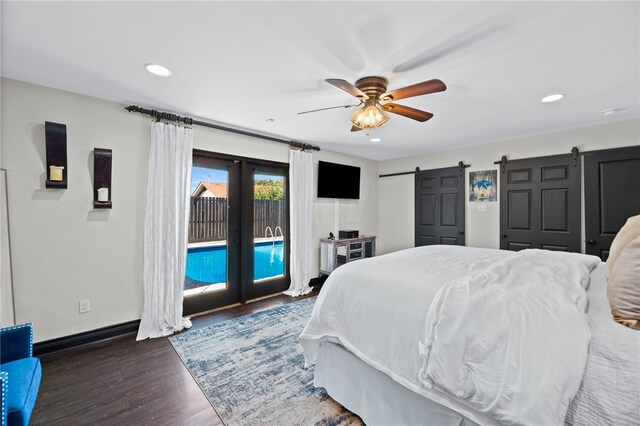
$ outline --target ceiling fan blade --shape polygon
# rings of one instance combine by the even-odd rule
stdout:
[[[385,93],[379,97],[382,102],[389,102],[398,100],[442,91],[446,90],[446,86],[445,83],[438,79],[434,79],[401,88]]]
[[[325,79],[326,82],[333,85],[338,88],[343,90],[353,96],[362,100],[366,100],[370,98],[363,92],[355,86],[345,80],[339,79]]]
[[[324,108],[306,111],[300,112],[296,114],[299,115],[316,112],[334,109],[343,108],[348,108],[360,106],[362,103],[358,104],[349,105],[341,106],[337,106]]]
[[[360,131],[363,130],[363,129],[356,126],[352,126],[351,131],[352,132]]]
[[[425,111],[402,105],[390,103],[381,106],[384,111],[404,116],[412,119],[417,121],[424,122],[432,118],[433,114]]]
[[[509,28],[505,21],[497,16],[485,19],[472,26],[458,32],[398,65],[391,71],[395,74],[414,70],[442,59],[457,54],[461,54],[472,49],[476,49],[493,45],[492,41],[505,36],[505,33]]]

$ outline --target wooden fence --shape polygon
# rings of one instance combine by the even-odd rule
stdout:
[[[227,198],[201,197],[191,197],[191,205],[189,221],[189,243],[197,242],[227,239]],[[254,221],[253,232],[255,237],[260,238],[264,237],[266,228],[270,227],[274,232],[277,225],[284,229],[285,214],[284,207],[284,200],[254,200]]]
[[[253,234],[255,238],[261,238],[265,237],[265,231],[267,227],[270,227],[272,232],[275,232],[276,227],[279,226],[283,232],[285,228],[285,223],[284,200],[254,200],[254,219]],[[278,233],[278,237],[282,234]]]

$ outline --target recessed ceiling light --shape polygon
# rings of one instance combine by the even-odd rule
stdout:
[[[565,96],[564,94],[558,93],[556,94],[551,94],[542,98],[541,101],[541,102],[545,103],[549,103],[558,101],[564,98]]]
[[[165,67],[157,64],[153,64],[149,63],[150,64],[145,64],[145,68],[148,72],[157,76],[166,77],[168,77],[172,75],[171,71]]]
[[[610,116],[615,114],[621,111],[623,109],[619,108],[609,108],[611,109],[606,109],[602,111],[601,112],[603,116]]]
[[[383,140],[380,138],[371,138],[370,141],[373,142],[380,142]]]

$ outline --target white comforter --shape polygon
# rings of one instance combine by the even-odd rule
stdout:
[[[427,319],[426,336],[421,350],[423,359],[420,380],[429,388],[435,388],[503,424],[548,425],[563,425],[569,405],[579,388],[586,363],[590,334],[586,312],[587,300],[586,289],[591,271],[600,261],[597,257],[540,250],[524,250],[489,267],[485,270],[443,286],[432,302]]]
[[[432,302],[442,288],[458,289],[476,273],[477,281],[489,289],[501,280],[490,278],[509,271],[509,266],[499,264],[525,255],[504,251],[448,246],[431,246],[407,250],[349,264],[334,271],[321,292],[310,320],[300,338],[308,364],[314,362],[319,343],[325,339],[337,341],[361,359],[411,390],[442,404],[481,424],[496,424],[500,422],[531,423],[522,407],[541,397],[540,403],[547,403],[549,399],[537,394],[536,382],[545,384],[544,392],[548,391],[556,397],[552,407],[543,407],[542,412],[549,411],[554,424],[563,424],[557,407],[567,404],[578,388],[586,359],[588,331],[584,307],[586,299],[584,290],[590,269],[597,263],[597,259],[579,255],[549,254],[549,258],[559,258],[571,263],[578,262],[587,274],[569,275],[561,263],[554,262],[557,274],[547,272],[543,292],[535,292],[542,299],[530,300],[517,290],[509,303],[527,308],[515,312],[516,318],[501,324],[495,339],[491,342],[471,337],[466,330],[470,325],[484,337],[500,318],[487,322],[487,331],[482,326],[485,314],[474,319],[474,324],[455,321],[455,317],[472,318],[446,308],[432,311],[427,319]],[[556,361],[558,335],[576,343],[576,350],[563,346],[574,357],[568,371],[560,371],[555,365]],[[500,390],[494,381],[504,369],[509,377],[517,377],[516,386],[506,390],[509,395],[525,395],[528,401],[515,397],[512,405],[494,395],[505,393],[505,382]],[[462,347],[453,348],[451,360],[443,357],[452,341],[439,340],[439,326],[452,327],[446,334],[466,333]],[[479,355],[483,346],[492,348],[486,360],[465,358],[466,354]],[[518,368],[519,358],[525,353],[527,362],[526,370]],[[552,323],[560,315],[572,323]],[[465,308],[484,310],[483,302],[477,306],[471,304]],[[526,279],[526,268],[518,268],[521,279]],[[465,304],[455,297],[451,306],[461,306]],[[465,372],[457,381],[451,371]],[[434,337],[430,351],[425,350],[431,341],[428,336]],[[512,282],[513,286],[527,285],[522,282]],[[446,300],[442,292],[437,300]],[[427,344],[420,348],[419,340]],[[476,363],[470,371],[470,362]]]

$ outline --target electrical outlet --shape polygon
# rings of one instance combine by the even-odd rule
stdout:
[[[80,314],[84,313],[88,313],[90,310],[90,299],[86,299],[84,300],[80,300],[79,303],[79,312]]]

